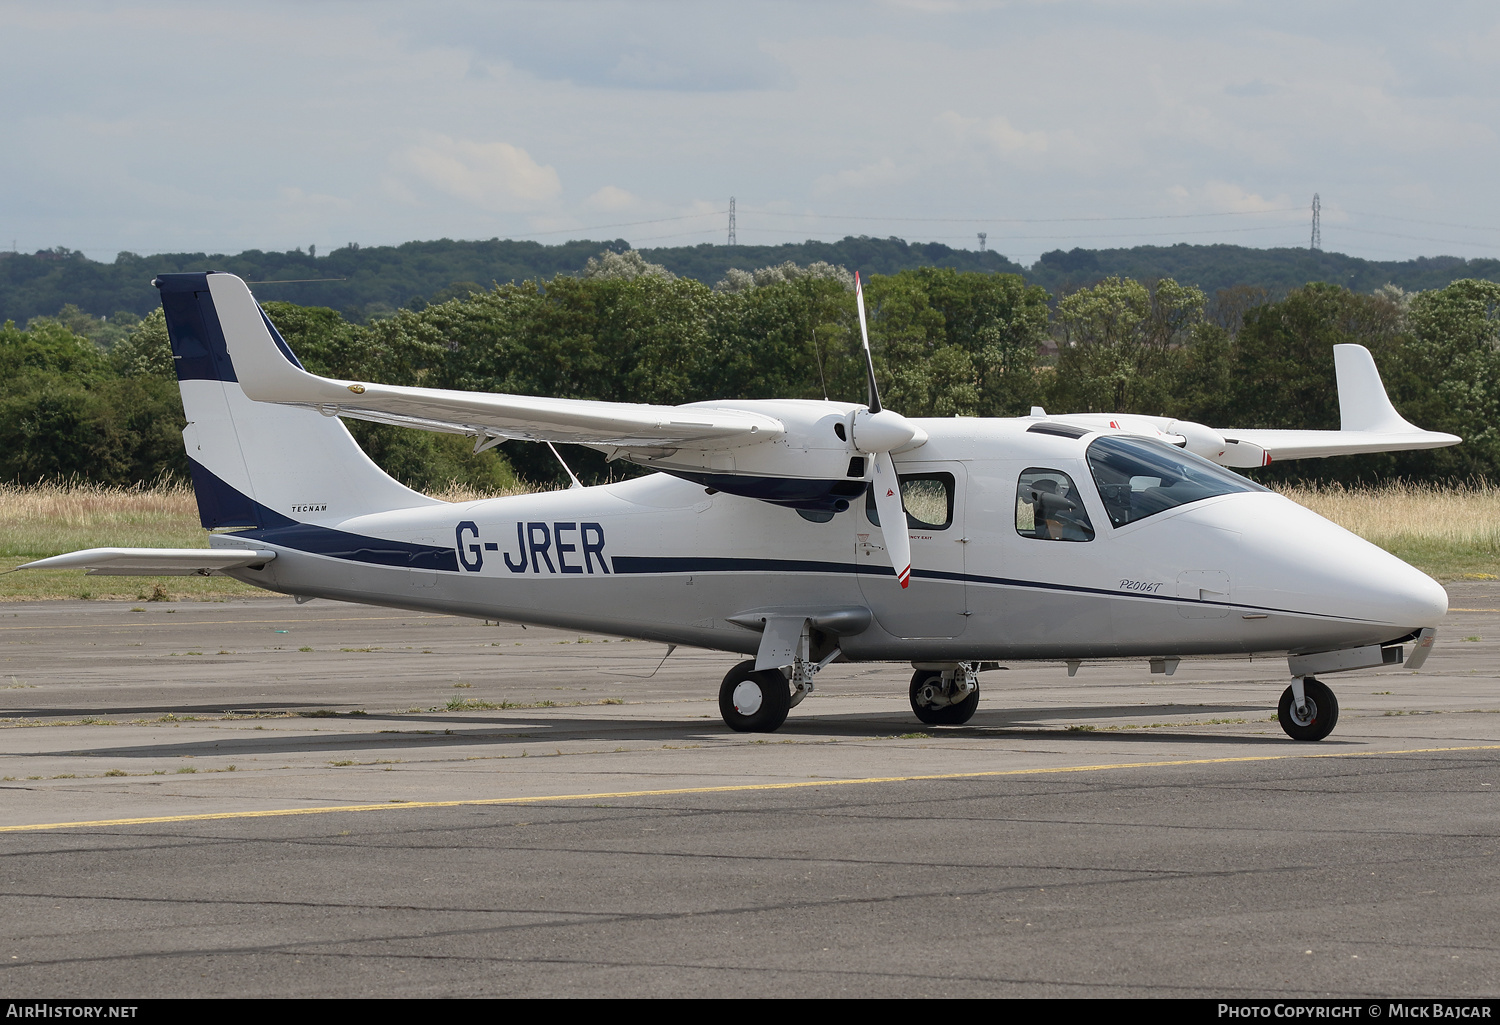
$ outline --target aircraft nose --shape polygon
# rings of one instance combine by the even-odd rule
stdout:
[[[1248,586],[1235,588],[1237,595],[1269,606],[1316,615],[1378,623],[1410,629],[1438,626],[1448,610],[1448,595],[1437,581],[1382,549],[1281,496],[1261,494],[1223,507],[1233,520],[1219,525],[1241,533],[1250,561],[1241,567],[1240,579]]]
[[[1448,612],[1448,597],[1444,588],[1433,578],[1383,551],[1375,549],[1390,561],[1383,566],[1384,586],[1366,598],[1366,602],[1378,609],[1377,619],[1395,624],[1417,627],[1437,626]]]
[[[1309,611],[1319,611],[1339,617],[1383,623],[1405,628],[1436,627],[1448,610],[1448,595],[1436,580],[1375,545],[1308,511],[1307,516],[1316,519],[1301,524],[1305,534],[1297,562],[1304,567],[1305,592],[1312,605]]]

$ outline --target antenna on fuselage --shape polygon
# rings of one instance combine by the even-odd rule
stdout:
[[[571,481],[570,489],[584,487],[554,446],[552,442],[548,441],[545,443],[559,463],[564,469]]]
[[[617,675],[626,676],[639,679],[649,679],[655,676],[664,665],[667,660],[677,649],[678,645],[674,644],[669,644],[665,653],[661,661],[651,673],[644,676],[637,674],[619,672],[611,675]]]
[[[814,329],[812,340],[815,356],[817,360],[824,399],[824,401],[828,401],[828,392],[823,367],[823,362],[821,352],[821,348],[818,342],[815,329]]]

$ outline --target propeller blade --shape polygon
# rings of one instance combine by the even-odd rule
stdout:
[[[858,445],[862,436],[866,439],[861,447],[873,455],[871,487],[875,496],[876,509],[885,546],[900,586],[905,590],[909,585],[911,570],[911,550],[905,510],[900,493],[900,485],[890,450],[910,440],[916,433],[901,416],[884,412],[881,406],[870,344],[860,275],[855,272],[856,301],[868,376],[868,415],[855,417],[855,441]]]
[[[908,587],[911,571],[911,549],[906,514],[900,493],[900,484],[890,452],[882,451],[874,456],[872,487],[875,495],[876,509],[886,549],[900,585],[904,589]]]
[[[858,272],[855,272],[857,310],[867,364],[868,380],[868,408],[871,413],[879,413],[882,408],[879,396],[867,327],[861,280]]]

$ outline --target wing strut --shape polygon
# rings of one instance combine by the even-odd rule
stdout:
[[[571,480],[570,489],[583,488],[581,482],[574,473],[550,440],[545,443]]]

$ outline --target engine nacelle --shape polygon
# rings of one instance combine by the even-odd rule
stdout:
[[[698,450],[687,447],[656,452],[637,450],[618,453],[621,458],[692,481],[715,490],[798,509],[837,512],[848,508],[851,501],[863,495],[871,477],[873,458],[856,446],[853,430],[856,419],[870,416],[863,408],[851,404],[812,400],[742,400],[699,403],[695,405],[750,411],[774,417],[785,426],[785,434],[769,440],[728,449]],[[909,444],[915,431],[896,432]]]
[[[855,410],[852,419],[850,438],[856,449],[862,453],[897,452],[922,444],[927,438],[926,432],[903,416],[887,409],[874,413],[863,410]]]
[[[1185,439],[1185,450],[1221,464],[1228,446],[1225,438],[1220,432],[1201,424],[1189,421],[1173,420],[1163,428],[1166,433],[1175,434]]]

